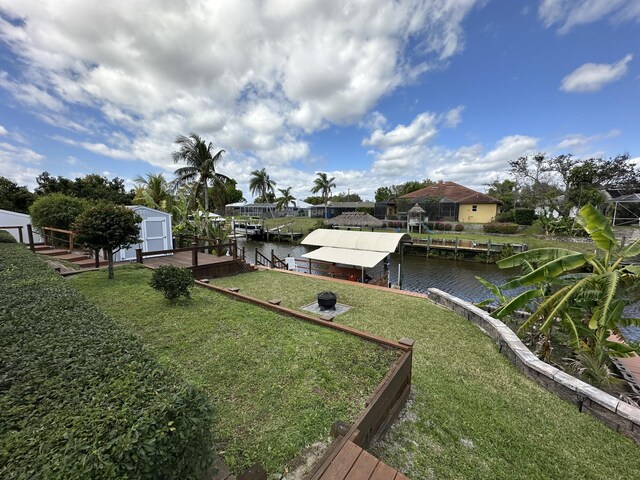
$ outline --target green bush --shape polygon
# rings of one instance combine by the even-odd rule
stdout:
[[[532,225],[535,219],[535,209],[520,208],[516,208],[515,211],[513,221],[519,225]]]
[[[5,230],[0,230],[0,243],[17,243],[16,239],[9,232]]]
[[[429,221],[428,223],[427,221],[427,225],[426,223],[428,229],[433,230],[435,229],[435,223],[431,221]]]
[[[457,223],[454,228],[454,229],[456,232],[460,232],[464,230],[464,225],[460,223]]]
[[[487,233],[515,234],[518,230],[518,225],[513,223],[498,223],[492,222],[494,223],[483,224],[483,230]]]
[[[505,223],[503,222],[511,223],[515,221],[515,217],[514,210],[508,210],[510,211],[498,213],[495,218],[495,222],[500,222]]]
[[[163,292],[165,298],[173,301],[182,296],[190,299],[190,294],[189,289],[193,286],[194,282],[191,271],[185,268],[181,268],[171,265],[161,266],[155,270],[153,272],[150,284],[153,289]]]
[[[54,227],[59,229],[70,230],[77,216],[84,211],[88,204],[86,200],[58,193],[38,197],[31,206],[29,210],[33,226],[39,229],[42,227]]]
[[[451,231],[453,229],[453,225],[450,223],[445,223],[444,226],[444,230],[447,231]]]
[[[437,222],[435,225],[435,229],[438,230],[444,230],[444,223],[440,222]]]
[[[7,479],[32,479],[198,478],[212,462],[212,408],[203,393],[179,379],[159,365],[134,336],[127,333],[74,290],[32,253],[18,245],[0,244],[0,429],[0,477]]]

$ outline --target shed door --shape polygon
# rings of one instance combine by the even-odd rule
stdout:
[[[168,249],[167,227],[165,218],[149,218],[143,221],[143,250],[147,252],[154,251],[164,250]]]

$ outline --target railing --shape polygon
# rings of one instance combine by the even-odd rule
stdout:
[[[302,259],[296,258],[296,269],[305,273],[352,281],[358,281],[362,275],[362,271],[356,268],[344,267],[337,266],[331,263],[308,259]]]
[[[19,243],[24,243],[23,237],[23,233],[22,229],[25,228],[22,226],[0,226],[0,230],[8,230],[17,229],[18,231],[19,239]]]
[[[57,246],[66,246],[68,250],[73,250],[75,244],[75,240],[76,232],[68,230],[60,229],[52,227],[41,227],[41,235],[45,244],[56,247]],[[54,235],[57,233],[63,235]]]
[[[279,258],[274,254],[274,250],[272,248],[271,253],[271,264],[273,268],[285,269],[286,270],[288,269],[288,265],[283,260]]]
[[[270,268],[272,266],[271,261],[268,257],[264,256],[256,247],[255,252],[255,265],[265,266]]]
[[[222,250],[228,247],[234,260],[238,258],[238,248],[235,240],[228,243],[215,243],[211,245],[198,245],[197,242],[192,242],[191,247],[186,247],[164,250],[143,252],[141,249],[136,249],[136,263],[143,263],[145,257],[159,255],[165,255],[183,252],[192,252],[192,266],[198,266],[198,253],[200,252],[204,253],[205,251],[209,253],[214,250],[216,250],[217,256],[222,256]],[[243,250],[243,258],[244,256],[244,248]]]

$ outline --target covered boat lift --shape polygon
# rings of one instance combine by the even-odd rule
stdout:
[[[301,241],[302,245],[316,246],[320,248],[302,255],[306,259],[333,264],[347,265],[353,267],[360,267],[360,281],[365,282],[365,269],[374,267],[385,260],[384,272],[388,275],[388,263],[385,261],[390,254],[399,249],[401,257],[397,284],[401,285],[401,281],[403,250],[404,243],[412,241],[407,233],[393,233],[371,232],[319,229],[312,232]]]
[[[633,193],[631,194],[612,198],[607,202],[614,204],[612,225],[640,225],[640,193]]]

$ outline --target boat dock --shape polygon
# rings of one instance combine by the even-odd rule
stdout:
[[[503,249],[508,248],[514,253],[525,252],[528,248],[527,244],[511,243],[491,242],[491,240],[484,242],[458,238],[454,239],[447,239],[433,238],[430,236],[426,238],[412,238],[412,242],[406,246],[426,250],[427,256],[430,250],[439,250],[450,251],[456,253],[474,253],[479,254],[483,253],[489,255],[502,253]]]

